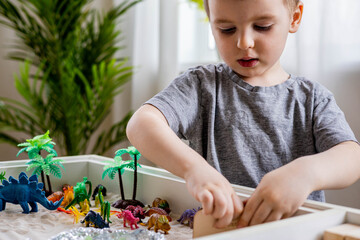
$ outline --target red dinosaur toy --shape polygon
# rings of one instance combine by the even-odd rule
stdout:
[[[128,210],[125,210],[121,213],[116,216],[119,218],[123,218],[123,226],[126,227],[127,222],[130,226],[131,230],[134,230],[133,226],[135,226],[136,230],[138,228],[137,223],[139,220],[139,218],[135,218],[132,213]]]

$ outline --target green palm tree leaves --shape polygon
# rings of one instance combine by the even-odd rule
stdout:
[[[2,180],[6,180],[5,176],[6,172],[7,171],[4,171],[0,173],[0,183]]]
[[[125,168],[132,169],[134,169],[134,166],[133,161],[129,160],[130,161],[123,161],[121,157],[122,156],[116,156],[113,161],[103,161],[108,164],[103,167],[104,171],[102,175],[102,179],[104,179],[108,174],[109,178],[113,180],[119,169],[122,175],[123,174]]]
[[[133,146],[129,146],[128,148],[124,149],[120,149],[115,152],[115,157],[117,157],[122,156],[122,155],[127,153],[127,155],[128,153],[134,162],[135,160],[135,156],[137,160],[141,157],[141,153]],[[137,165],[138,167],[142,167],[141,166],[138,162]],[[134,165],[132,169],[136,168],[135,167]]]
[[[58,154],[53,148],[55,144],[49,136],[49,129],[45,134],[36,136],[31,139],[27,139],[26,142],[18,144],[18,146],[23,147],[18,153],[17,156],[23,152],[27,151],[30,161],[26,163],[29,165],[26,170],[29,171],[34,168],[33,174],[40,175],[43,183],[45,183],[44,174],[46,175],[50,194],[52,192],[50,179],[49,176],[51,174],[58,178],[62,178],[62,175],[60,167],[66,170],[62,164],[63,160],[59,159],[52,159]],[[41,155],[41,151],[44,150],[49,153],[44,159]]]
[[[57,157],[57,152],[52,148],[55,144],[49,136],[49,129],[45,134],[36,136],[35,137],[31,139],[27,139],[26,142],[18,144],[17,146],[24,147],[17,154],[18,157],[24,151],[28,152],[29,157],[30,159],[34,157],[39,154],[42,150],[44,150],[51,154],[52,154]]]
[[[64,165],[63,167],[62,162],[65,160],[58,159],[54,159],[52,158],[56,155],[52,154],[48,154],[46,158],[41,157],[43,156],[38,155],[33,159],[28,162],[27,163],[28,167],[27,167],[26,171],[31,171],[29,170],[34,169],[33,175],[34,174],[40,175],[42,170],[47,176],[51,174],[58,178],[62,178],[62,174],[60,168],[60,167],[64,169],[65,170]]]

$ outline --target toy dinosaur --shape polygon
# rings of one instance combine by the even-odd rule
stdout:
[[[193,228],[193,225],[194,217],[197,211],[201,208],[197,208],[199,209],[197,210],[193,208],[194,209],[189,209],[185,210],[181,216],[177,221],[181,223],[182,224],[188,223],[187,224],[191,227],[189,228]]]
[[[109,228],[109,223],[106,223],[99,214],[94,212],[95,211],[90,210],[85,217],[81,222],[81,223],[85,223],[86,228],[87,227],[92,226],[96,228]]]
[[[80,216],[86,216],[86,215],[88,212],[84,214],[77,209],[77,208],[72,206],[71,208],[70,206],[70,212],[73,216],[74,217],[73,224],[75,223],[77,224],[79,222]]]
[[[81,208],[80,212],[83,213],[84,213],[84,215],[88,213],[90,209],[90,205],[87,199],[83,200],[85,201],[79,203],[80,205],[80,210]]]
[[[81,205],[80,204],[80,202],[83,202],[86,198],[88,201],[90,205],[90,200],[92,189],[92,185],[90,181],[86,179],[88,178],[84,176],[83,181],[84,182],[78,182],[74,188],[74,198],[65,208],[66,211],[70,206],[77,204]],[[89,188],[88,193],[86,193],[86,185],[89,185]]]
[[[163,209],[169,214],[171,211],[169,204],[166,200],[162,199],[157,197],[157,199],[156,197],[152,203],[152,207],[157,207]]]
[[[38,183],[37,175],[32,175],[29,179],[25,172],[21,172],[19,175],[19,180],[17,180],[11,176],[10,176],[8,181],[3,179],[2,184],[4,185],[0,185],[0,211],[4,210],[6,206],[6,201],[15,204],[19,204],[22,208],[24,213],[29,214],[29,204],[31,208],[31,212],[37,212],[38,208],[37,203],[39,203],[49,210],[53,210],[57,209],[60,205],[63,199],[62,198],[58,201],[54,203],[48,200],[45,196],[45,192],[41,190],[43,187],[43,183]]]
[[[170,223],[172,220],[172,219],[167,212],[163,209],[155,207],[153,207],[149,209],[145,212],[145,216],[151,216],[151,215],[156,213],[160,215],[165,215]]]
[[[92,195],[92,200],[95,200],[95,198],[98,193],[100,187],[102,186],[102,190],[101,191],[103,196],[107,196],[107,190],[103,185],[99,184],[94,190],[93,194]]]
[[[73,223],[74,225],[74,223],[78,223],[80,218],[80,216],[86,216],[87,213],[81,212],[76,208],[72,206],[72,207],[69,208],[69,210],[65,210],[64,208],[57,208],[58,211],[73,215],[74,218]]]
[[[124,211],[116,216],[119,218],[123,218],[123,226],[126,227],[127,227],[126,224],[129,223],[131,230],[134,230],[133,226],[135,226],[135,228],[138,228],[137,223],[139,220],[139,218],[135,218],[132,213],[128,210],[124,210]]]
[[[69,186],[71,185],[64,187],[63,186],[64,197],[63,201],[61,205],[62,206],[64,207],[67,206],[72,200],[73,202],[74,196],[73,186]]]
[[[110,218],[110,212],[111,206],[109,202],[108,201],[104,201],[103,192],[103,186],[101,185],[99,185],[98,192],[96,196],[95,197],[95,204],[96,208],[100,203],[101,212],[100,215],[102,216],[104,220],[106,220],[110,223],[112,223],[109,218]]]
[[[155,232],[158,232],[159,229],[165,232],[164,233],[166,235],[171,228],[168,220],[166,215],[160,215],[156,213],[151,215],[147,223],[146,224],[142,223],[140,223],[141,225],[146,226],[149,231],[153,226]]]
[[[142,222],[142,219],[146,218],[145,217],[144,209],[140,206],[139,205],[137,206],[130,205],[128,206],[127,206],[125,210],[129,210],[133,215],[135,217],[136,217],[140,219],[139,222]]]
[[[55,202],[59,200],[64,197],[64,193],[60,191],[58,191],[51,194],[51,195],[47,197],[48,200],[52,202]]]

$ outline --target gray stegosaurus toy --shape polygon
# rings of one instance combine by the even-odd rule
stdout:
[[[29,179],[25,172],[21,172],[19,175],[19,180],[17,180],[11,176],[10,176],[8,181],[3,179],[2,184],[4,185],[0,185],[0,211],[4,210],[7,202],[15,204],[20,204],[23,210],[23,213],[29,213],[29,204],[31,208],[31,212],[37,212],[38,208],[37,203],[41,204],[44,207],[49,210],[54,210],[58,208],[62,202],[63,198],[58,201],[54,203],[50,201],[45,197],[45,192],[41,190],[43,187],[43,183],[38,183],[37,175],[32,175]]]

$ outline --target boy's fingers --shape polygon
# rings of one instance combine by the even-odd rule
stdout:
[[[281,219],[283,215],[281,212],[276,211],[272,211],[271,213],[264,222],[269,222],[276,221]]]
[[[262,203],[258,208],[251,219],[251,222],[250,220],[249,225],[254,225],[262,223],[268,218],[272,211],[272,209],[263,202]]]
[[[263,201],[258,198],[253,196],[250,198],[249,198],[244,209],[242,214],[241,215],[238,225],[238,227],[244,227],[248,226],[255,212],[259,206],[262,202]]]
[[[231,209],[231,215],[233,212],[233,207],[232,202],[229,195],[224,193],[218,189],[216,189],[212,192],[214,199],[214,210],[212,214],[213,217],[216,218],[223,218],[226,213]]]
[[[228,211],[230,212],[226,212],[224,216],[218,219],[217,220],[215,223],[214,227],[219,228],[223,228],[227,226],[232,222],[233,218],[233,211]]]
[[[204,190],[198,194],[198,199],[197,199],[202,205],[204,214],[207,215],[212,214],[214,210],[214,199],[212,194],[208,190]]]
[[[227,206],[229,207],[224,216],[217,220],[214,227],[221,228],[228,226],[233,220],[234,219],[238,218],[243,210],[243,204],[240,198],[234,193],[231,195],[230,204]]]
[[[234,207],[234,217],[233,217],[234,219],[239,217],[242,212],[244,208],[243,202],[241,200],[236,194],[233,194],[232,197],[232,199]]]

